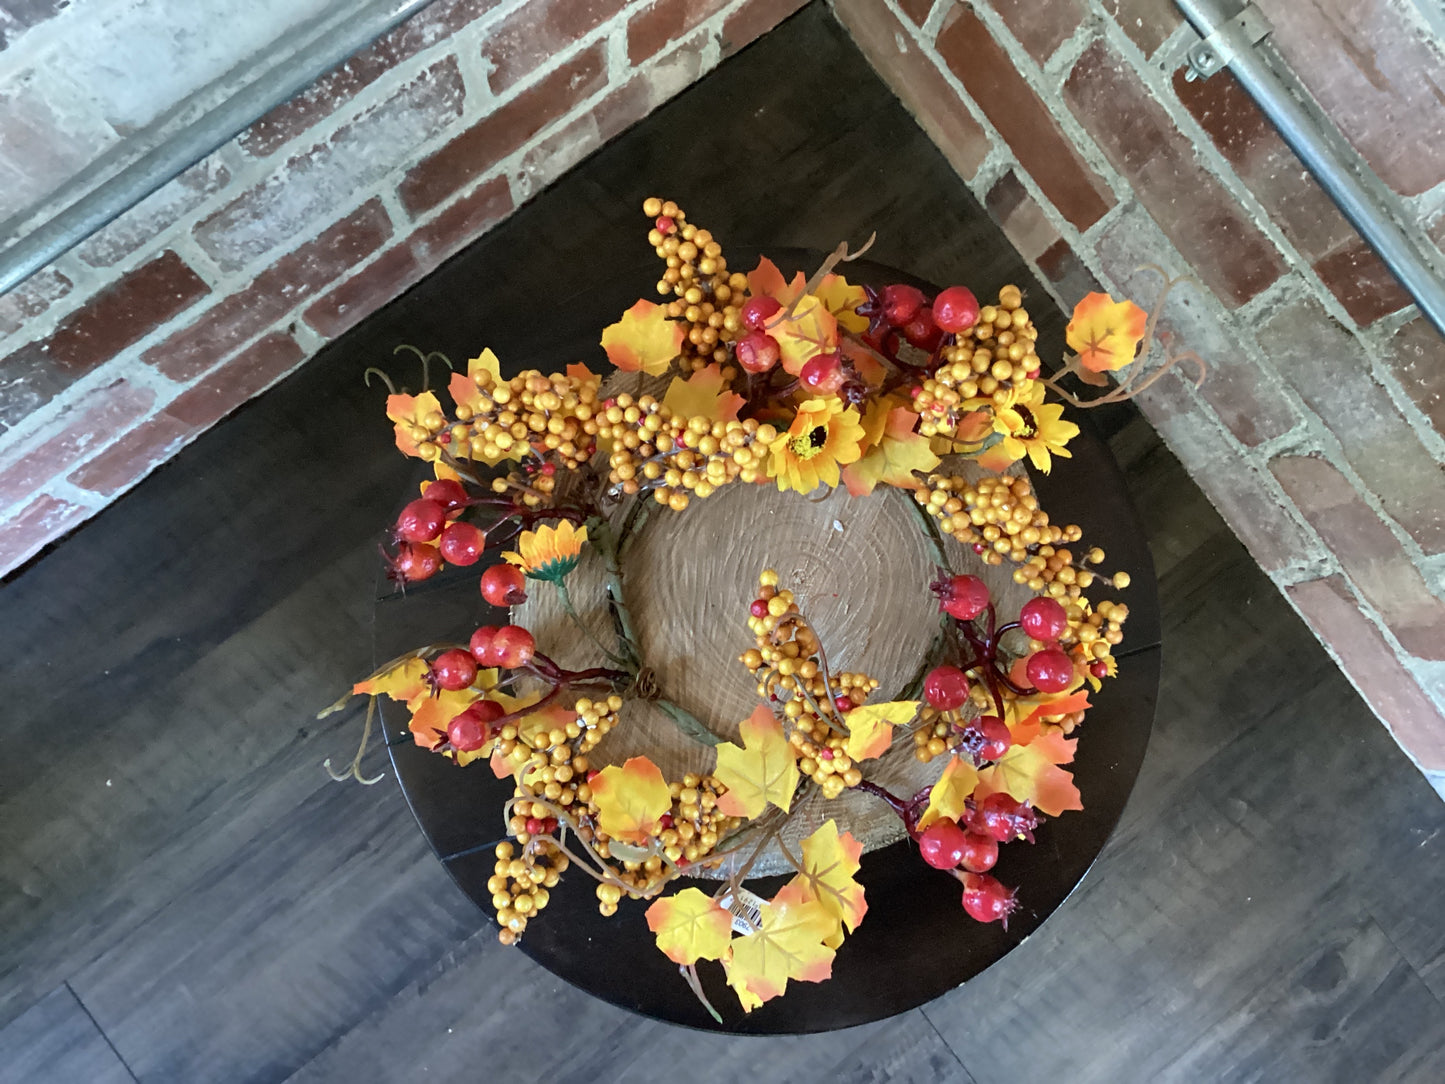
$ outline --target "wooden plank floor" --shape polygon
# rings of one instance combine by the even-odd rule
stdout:
[[[546,323],[524,317],[537,298],[584,285],[601,253],[625,265],[646,260],[636,208],[652,189],[675,197],[727,240],[827,248],[879,229],[876,257],[940,281],[1026,285],[1035,311],[1048,303],[959,182],[824,11],[815,5],[590,160],[447,268],[199,442],[0,591],[0,1081],[705,1081],[1445,1080],[1445,810],[1149,429],[1125,410],[1108,419],[1159,565],[1164,603],[1164,671],[1158,722],[1138,786],[1118,832],[1081,888],[1022,948],[962,989],[904,1017],[833,1035],[748,1041],[679,1030],[592,1001],[496,943],[488,925],[429,853],[391,780],[372,788],[328,783],[319,761],[349,758],[359,723],[311,716],[368,667],[375,538],[412,468],[388,449],[379,396],[360,387],[359,372],[405,341],[463,356],[485,345],[519,358]],[[1046,344],[1061,351],[1061,318],[1044,320]]]

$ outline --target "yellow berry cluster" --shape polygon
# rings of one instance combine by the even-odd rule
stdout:
[[[957,541],[974,547],[986,564],[1000,565],[1005,558],[1020,567],[1014,574],[1015,581],[1057,598],[1080,593],[1077,589],[1089,586],[1096,576],[1092,571],[1074,569],[1072,553],[1062,544],[1078,541],[1082,533],[1076,525],[1061,527],[1052,524],[1040,505],[1028,476],[989,476],[972,483],[961,476],[936,473],[928,476],[914,497]]]
[[[549,903],[549,890],[555,886],[570,863],[567,855],[547,840],[538,840],[535,845],[523,846],[519,852],[511,842],[501,842],[495,849],[494,875],[487,881],[499,926],[499,940],[506,945],[515,944],[525,930],[528,920],[536,916]]]
[[[958,711],[941,711],[924,703],[919,712],[920,726],[913,732],[914,752],[916,759],[925,764],[949,751],[957,742],[959,735],[952,725],[961,717]],[[982,709],[992,711],[991,707]]]
[[[579,379],[560,373],[546,375],[534,370],[525,371],[508,380],[498,381],[484,368],[471,377],[479,392],[473,402],[456,406],[456,422],[449,431],[451,452],[459,458],[478,458],[493,462],[519,448],[535,448],[560,465],[574,470],[587,462],[595,451],[598,377]]]
[[[729,272],[721,247],[710,232],[687,222],[685,212],[674,202],[651,197],[644,201],[643,212],[655,222],[647,238],[667,267],[657,285],[658,294],[675,296],[667,305],[668,317],[687,323],[682,355],[678,363],[685,373],[699,370],[714,361],[726,365],[730,357],[726,344],[732,341],[741,329],[740,309],[747,296],[747,275]],[[724,369],[725,380],[734,375]]]
[[[717,421],[701,416],[686,417],[675,413],[654,397],[622,394],[600,411],[598,437],[611,443],[608,480],[613,489],[629,496],[650,488],[656,501],[680,512],[688,506],[691,496],[707,498],[719,487],[740,479],[751,484],[765,478],[769,445],[777,436],[775,427],[752,420]]]

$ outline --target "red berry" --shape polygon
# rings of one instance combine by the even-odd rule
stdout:
[[[476,659],[467,651],[459,649],[449,649],[438,656],[431,662],[431,677],[438,687],[445,690],[454,691],[467,688],[473,684],[477,675],[478,668]]]
[[[914,286],[900,284],[886,286],[883,290],[881,296],[885,316],[889,324],[896,327],[902,327],[912,321],[926,302],[926,296]]]
[[[1099,660],[1092,663],[1089,668],[1090,674],[1094,677],[1100,679],[1104,678],[1108,676],[1108,663],[1102,660]]]
[[[514,565],[503,563],[491,567],[481,576],[480,589],[485,600],[493,606],[504,607],[518,605],[526,601],[525,582],[523,573]]]
[[[935,868],[947,870],[956,868],[963,857],[966,846],[966,834],[954,820],[945,818],[936,821],[919,836],[918,843],[923,860]]]
[[[818,758],[827,761],[833,760],[835,755],[832,748],[824,746],[819,751]]]
[[[448,739],[457,750],[469,752],[479,748],[494,735],[492,724],[506,714],[505,709],[495,701],[483,699],[476,702],[452,719],[448,726]]]
[[[936,298],[933,304],[934,319],[940,328],[949,333],[958,333],[968,330],[976,324],[979,314],[979,305],[975,296],[968,288],[961,286],[953,286],[941,292]]]
[[[509,669],[523,666],[531,660],[535,653],[535,641],[531,633],[523,627],[515,625],[508,625],[499,629],[493,639],[492,648],[497,660],[497,665]]]
[[[493,647],[496,635],[499,630],[497,626],[484,626],[475,630],[469,641],[469,650],[476,662],[483,666],[498,666]]]
[[[600,769],[590,769],[587,774],[587,780],[590,784],[600,773]]]
[[[406,505],[399,516],[396,525],[396,533],[399,539],[414,542],[430,542],[439,536],[446,524],[446,511],[442,504],[426,498],[421,498]]]
[[[449,513],[466,505],[469,499],[465,489],[460,482],[452,479],[441,479],[428,484],[424,489],[423,494],[424,498],[438,503]]]
[[[473,525],[461,522],[451,524],[443,530],[439,542],[439,549],[446,562],[451,565],[468,566],[477,562],[485,548],[486,542],[485,533]]]
[[[735,355],[740,365],[750,373],[766,373],[778,362],[780,355],[779,343],[764,331],[752,331],[735,343]]]
[[[1006,930],[1008,918],[1016,908],[1015,894],[990,875],[970,873],[965,875],[962,901],[965,911],[973,918],[981,922],[1001,921]]]
[[[659,232],[665,234],[669,234],[675,229],[675,220],[669,216],[659,216],[655,221],[655,225]]]
[[[1040,691],[1053,693],[1065,691],[1073,681],[1074,673],[1073,662],[1068,654],[1056,647],[1051,647],[1037,652],[1029,657],[1026,666],[1026,675],[1031,684]]]
[[[835,708],[841,713],[846,713],[852,710],[854,706],[850,696],[843,694],[837,694],[834,699]]]
[[[545,820],[533,817],[529,817],[526,822],[525,829],[529,835],[539,835],[544,831],[545,825]]]
[[[1006,724],[998,716],[984,715],[974,720],[972,726],[978,733],[981,739],[977,754],[981,760],[995,761],[1002,757],[1013,744],[1012,734]]]
[[[751,331],[764,331],[768,323],[782,308],[781,301],[766,294],[749,298],[740,311],[742,325]]]
[[[926,677],[924,683],[924,695],[929,704],[935,708],[944,711],[956,709],[967,700],[970,687],[966,675],[956,667],[949,665],[941,665],[930,672]]]
[[[964,846],[959,864],[969,873],[984,873],[996,864],[998,856],[998,842],[990,837],[973,832],[966,832]]]
[[[672,828],[674,824],[674,820],[670,812],[663,814],[659,821],[659,827],[664,830]]]
[[[750,605],[750,612],[752,616],[760,618],[767,616],[768,612],[768,601],[764,599],[756,599]]]
[[[990,598],[987,586],[979,577],[970,575],[956,575],[949,578],[941,578],[932,585],[932,589],[939,599],[940,610],[960,620],[972,620],[984,612],[989,604]]]
[[[841,388],[845,380],[845,375],[842,370],[839,353],[818,354],[804,364],[799,371],[799,381],[811,390],[824,394],[834,394]]]
[[[969,819],[969,827],[975,832],[1001,842],[1022,838],[1033,841],[1032,831],[1041,823],[1036,813],[1029,804],[1019,802],[1006,792],[1001,791],[989,795],[977,805]]]
[[[398,554],[391,562],[391,576],[404,583],[418,582],[429,578],[437,573],[443,566],[442,558],[436,547],[426,543],[404,542],[400,545]]]
[[[1067,612],[1060,603],[1050,597],[1036,597],[1025,604],[1021,609],[1019,621],[1024,631],[1033,639],[1043,641],[1054,641],[1065,632],[1068,626]]]
[[[941,343],[944,331],[936,325],[932,308],[924,306],[904,328],[903,333],[908,342],[920,349],[930,353],[936,350]]]

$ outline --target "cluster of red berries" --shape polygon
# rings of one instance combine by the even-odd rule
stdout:
[[[982,922],[1001,921],[1006,929],[1008,916],[1016,909],[1015,894],[987,872],[997,864],[999,844],[1019,839],[1033,843],[1033,830],[1042,822],[1029,803],[1020,802],[1003,792],[996,792],[975,803],[971,799],[961,819],[941,818],[916,835],[921,857],[932,868],[954,872],[964,884],[963,905],[968,915]]]
[[[466,490],[460,483],[449,478],[427,484],[422,497],[407,504],[399,515],[393,529],[393,539],[397,546],[397,554],[387,554],[390,578],[399,583],[411,583],[428,579],[447,565],[469,566],[477,562],[486,548],[486,532],[459,518],[470,503]]]

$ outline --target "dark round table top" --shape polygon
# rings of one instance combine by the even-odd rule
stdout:
[[[1141,764],[1153,723],[1160,672],[1160,625],[1157,584],[1151,557],[1118,466],[1084,411],[1069,410],[1082,432],[1069,444],[1073,459],[1056,460],[1052,475],[1032,474],[1041,503],[1055,522],[1080,524],[1087,543],[1105,548],[1110,569],[1127,571],[1133,580],[1124,597],[1131,607],[1116,678],[1105,682],[1082,726],[1072,770],[1085,807],[1048,820],[1036,833],[1036,844],[1002,847],[995,875],[1018,892],[1020,906],[1007,927],[971,921],[962,912],[958,882],[922,864],[908,839],[863,855],[858,879],[865,887],[870,913],[837,952],[831,979],[822,983],[790,982],[784,995],[745,1015],[716,964],[699,964],[704,988],[724,1023],[714,1022],[655,943],[643,916],[647,902],[623,899],[615,917],[601,917],[590,877],[565,875],[520,942],[520,949],[557,976],[602,999],[658,1019],[710,1030],[764,1035],[826,1031],[875,1021],[919,1006],[956,987],[1020,945],[1064,902],[1092,865],[1121,815]],[[403,706],[382,699],[383,726],[396,776],[426,838],[457,883],[491,917],[492,847],[506,837],[502,806],[512,793],[512,780],[496,780],[484,762],[462,769],[412,743]],[[385,660],[424,643],[465,639],[479,625],[505,622],[479,595],[474,568],[448,570],[400,596],[379,577],[374,636],[376,659]],[[599,332],[651,286],[650,268],[574,298],[553,332],[546,359],[502,358],[504,371],[587,360],[599,369]],[[917,281],[902,273],[862,262],[843,268],[853,282]],[[816,267],[820,254],[773,249],[768,254],[785,272]],[[787,877],[749,880],[757,893],[770,897]],[[717,882],[681,880],[677,889],[693,883],[711,893]],[[416,491],[398,495],[398,507]]]

